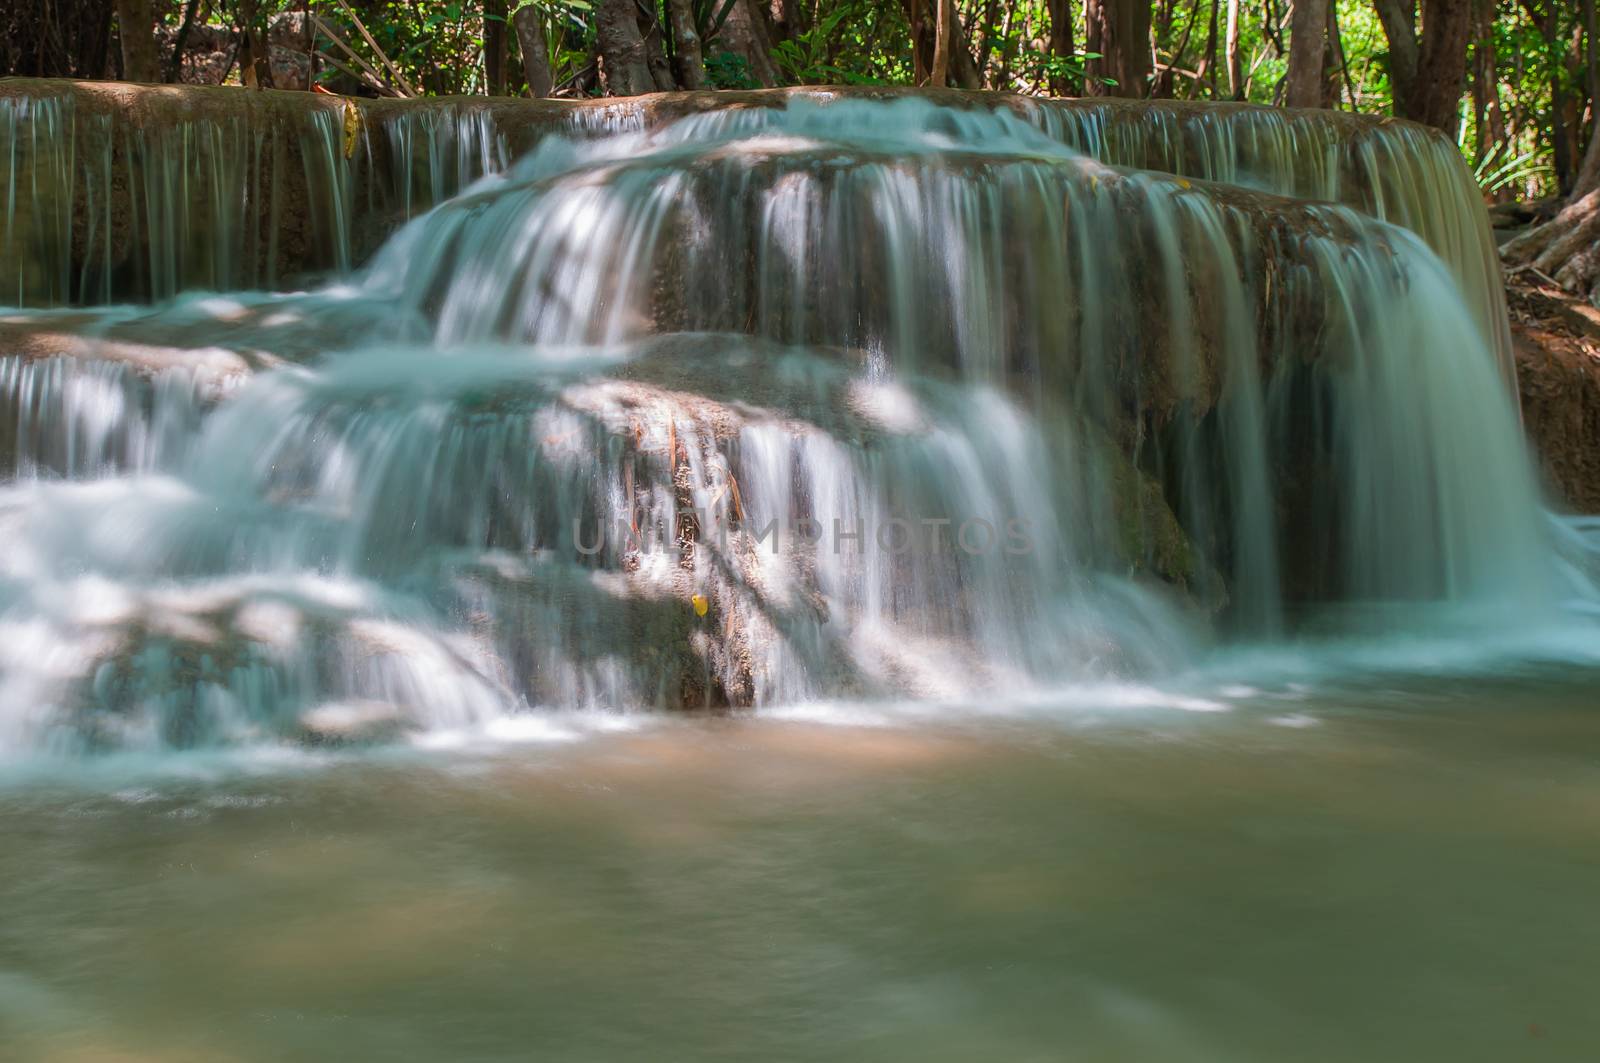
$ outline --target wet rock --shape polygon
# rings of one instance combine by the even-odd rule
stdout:
[[[1561,505],[1577,513],[1600,514],[1600,312],[1554,287],[1540,284],[1518,283],[1510,288],[1523,424],[1535,452],[1546,484]]]
[[[373,744],[395,741],[405,731],[407,722],[405,715],[397,706],[384,702],[367,700],[341,702],[322,705],[302,713],[298,721],[301,740],[318,745],[340,745]]]

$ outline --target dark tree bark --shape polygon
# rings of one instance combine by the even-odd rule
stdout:
[[[506,95],[508,56],[508,44],[506,32],[506,0],[483,0],[483,52],[486,94],[493,96]]]
[[[1584,53],[1585,83],[1589,99],[1591,119],[1591,145],[1582,170],[1588,171],[1590,159],[1595,157],[1594,145],[1600,134],[1600,43],[1597,39],[1600,23],[1597,19],[1595,0],[1582,0],[1581,8],[1585,47]],[[1584,175],[1580,171],[1580,182]]]
[[[924,49],[923,40],[926,34],[926,20],[927,0],[904,0],[907,20],[912,40],[913,83],[920,86],[927,82],[931,65],[931,54]]]
[[[920,83],[926,83],[933,69],[937,44],[936,5],[940,0],[903,0],[903,6],[912,35],[914,65]],[[949,21],[950,35],[946,83],[965,89],[978,89],[984,86],[960,20],[952,17]]]
[[[1209,76],[1212,97],[1216,99],[1219,95],[1218,88],[1217,70],[1218,64],[1218,47],[1220,23],[1220,5],[1214,2],[1210,6],[1210,13],[1205,51],[1205,75]],[[1190,90],[1189,99],[1197,98],[1201,89],[1201,79],[1197,77]]]
[[[513,24],[517,37],[527,83],[530,95],[535,98],[545,98],[550,96],[553,90],[553,78],[549,63],[548,46],[541,21],[534,7],[530,5],[519,8],[513,17]]]
[[[238,11],[240,42],[238,57],[242,83],[247,87],[261,89],[273,87],[268,54],[268,43],[259,15],[258,0],[240,0]]]
[[[0,76],[101,78],[106,75],[114,41],[114,0],[58,0],[52,3],[33,0],[8,0],[0,3]]]
[[[1178,0],[1155,0],[1152,9],[1152,23],[1151,40],[1156,57],[1163,51],[1175,59],[1182,51],[1182,47],[1174,47],[1172,33]],[[1163,65],[1153,56],[1153,67],[1149,93],[1151,98],[1172,98],[1174,94],[1175,73],[1172,63]],[[1188,29],[1192,29],[1195,17],[1192,11]],[[1199,4],[1197,0],[1192,7],[1197,12]]]
[[[1156,63],[1149,91],[1150,97],[1159,99],[1174,98],[1177,77],[1176,62],[1185,53],[1200,16],[1200,0],[1193,0],[1181,37],[1176,41],[1172,41],[1172,30],[1176,13],[1176,2],[1159,4],[1155,9],[1153,37],[1158,49],[1167,53],[1172,58],[1167,64]],[[1209,51],[1204,50],[1190,82],[1189,90],[1191,99],[1198,83],[1210,68],[1208,57],[1215,58],[1215,41],[1213,37]],[[1214,4],[1212,8],[1213,15],[1216,9]]]
[[[174,40],[174,46],[168,60],[163,80],[168,83],[178,83],[181,79],[182,59],[194,22],[199,4],[199,0],[188,0],[184,9],[179,29]]]
[[[1566,121],[1567,96],[1561,70],[1556,67],[1551,70],[1549,85],[1550,95],[1550,109],[1547,121],[1551,136],[1552,163],[1561,191],[1566,194],[1572,188],[1573,176],[1572,144]],[[1557,50],[1560,31],[1560,8],[1551,0],[1522,0],[1522,6],[1529,18],[1540,30],[1552,54]]]
[[[778,84],[778,73],[771,60],[772,38],[765,11],[752,0],[736,0],[716,38],[722,49],[745,59],[751,77],[762,87],[772,87]]]
[[[1389,64],[1397,114],[1454,134],[1458,124],[1458,106],[1466,76],[1466,56],[1472,28],[1472,0],[1421,0],[1422,32],[1417,32],[1415,0],[1375,0],[1375,6],[1390,46]]]
[[[771,23],[775,38],[779,40],[793,39],[806,31],[809,24],[808,11],[804,0],[773,0],[771,7]]]
[[[1149,46],[1151,6],[1148,0],[1086,0],[1086,53],[1100,53],[1102,58],[1086,61],[1086,94],[1142,98],[1147,94],[1151,60]],[[1106,85],[1103,79],[1110,79],[1114,84]]]
[[[1506,142],[1508,135],[1503,107],[1500,102],[1497,58],[1493,44],[1494,6],[1486,0],[1476,10],[1471,67],[1471,81],[1476,139],[1475,162],[1480,162],[1492,150]]]
[[[1240,46],[1240,0],[1228,0],[1225,39],[1225,52],[1228,75],[1229,97],[1236,100],[1243,100],[1244,86]]]
[[[1327,44],[1324,63],[1322,108],[1333,109],[1338,107],[1341,89],[1349,87],[1350,107],[1356,109],[1355,94],[1349,80],[1347,61],[1338,16],[1337,3],[1332,0],[1327,1]]]
[[[701,40],[696,29],[690,0],[668,0],[668,8],[674,46],[673,63],[678,85],[684,89],[691,90],[703,88],[706,81],[703,61]]]
[[[1051,54],[1065,60],[1072,60],[1075,54],[1072,0],[1048,0],[1048,10],[1050,23],[1049,46]],[[1055,95],[1069,95],[1075,88],[1065,76],[1052,77],[1051,92]]]
[[[1323,73],[1329,0],[1293,0],[1291,15],[1291,35],[1285,86],[1285,103],[1287,107],[1314,108],[1323,104]]]
[[[646,60],[658,91],[673,91],[678,87],[676,83],[666,54],[663,27],[652,10],[648,13],[639,7],[640,31],[645,44]]]
[[[953,0],[934,0],[935,8],[935,46],[929,81],[932,87],[940,88],[945,86],[950,68],[952,23],[955,21],[952,9]]]
[[[1459,121],[1459,106],[1466,75],[1466,54],[1471,32],[1471,0],[1422,0],[1423,35],[1419,48],[1417,74],[1407,106],[1407,116],[1455,135]]]
[[[1573,197],[1581,197],[1600,188],[1600,120],[1596,120],[1585,156],[1574,185]]]
[[[156,82],[161,80],[158,48],[154,33],[154,17],[152,0],[117,0],[116,7],[119,39],[121,51],[123,79],[130,82]]]
[[[598,59],[602,86],[606,94],[612,96],[632,96],[656,91],[654,77],[648,64],[644,39],[639,29],[635,0],[599,0],[596,6]]]
[[[1585,36],[1585,55],[1586,77],[1590,97],[1591,125],[1588,146],[1574,181],[1571,196],[1575,202],[1600,188],[1600,41],[1596,41],[1596,6],[1594,0],[1583,0],[1582,13]]]

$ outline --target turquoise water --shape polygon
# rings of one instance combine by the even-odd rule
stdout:
[[[1591,911],[1600,881],[1600,718],[1593,710],[1595,672],[1568,667],[1493,679],[1416,678],[1328,688],[1233,686],[1204,698],[1117,687],[1004,711],[815,710],[785,719],[558,718],[451,748],[334,755],[267,753],[81,763],[56,777],[42,764],[9,776],[0,796],[0,1018],[12,1060],[1339,1060],[1593,1059],[1600,1046],[1592,996],[1600,973],[1600,931]]]
[[[1085,156],[1099,127],[907,100],[748,109],[546,140],[515,162],[477,121],[482,180],[416,218],[366,267],[315,293],[208,291],[268,282],[228,240],[163,265],[204,230],[246,233],[254,198],[173,219],[149,206],[151,305],[0,314],[0,667],[0,1063],[340,1061],[1448,1061],[1600,1058],[1597,830],[1600,819],[1600,523],[1548,519],[1505,385],[1499,277],[1474,185],[1449,143],[1385,125],[1359,133],[1240,111],[1146,116]],[[42,254],[14,279],[25,303],[69,296],[76,229],[56,196],[33,196],[7,227]],[[248,140],[229,136],[196,155],[146,150],[144,189],[238,185]],[[334,123],[317,120],[311,146],[341,269],[353,265],[354,184]],[[895,524],[1027,530],[1027,550],[891,551],[880,535]],[[40,173],[79,174],[55,104],[13,110]],[[1184,177],[1104,165],[1151,165],[1180,130],[1207,161]],[[677,557],[626,540],[581,548],[595,527],[656,534]],[[770,543],[762,529],[806,524],[835,537]],[[110,152],[79,175],[110,195]]]

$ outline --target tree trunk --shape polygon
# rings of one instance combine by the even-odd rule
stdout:
[[[1572,147],[1565,120],[1566,96],[1563,72],[1558,65],[1553,65],[1550,74],[1549,86],[1550,96],[1550,109],[1547,121],[1551,135],[1552,163],[1559,189],[1564,194],[1570,191],[1572,186]],[[1559,50],[1560,26],[1559,11],[1553,3],[1546,3],[1543,12],[1536,15],[1533,6],[1525,0],[1524,5],[1539,26],[1551,55],[1555,55]]]
[[[260,24],[258,0],[240,0],[237,11],[240,36],[239,60],[241,81],[246,87],[260,89],[273,88],[268,50],[269,46],[264,29]]]
[[[1574,198],[1579,198],[1600,188],[1600,118],[1593,123],[1588,148],[1574,185],[1573,194]]]
[[[692,90],[703,88],[706,80],[703,62],[701,41],[696,29],[690,0],[668,0],[668,9],[674,46],[673,61],[678,83],[683,89]]]
[[[517,38],[530,95],[535,98],[548,98],[553,90],[553,78],[549,62],[548,46],[542,23],[536,10],[531,4],[518,9],[512,19]]]
[[[168,83],[180,83],[182,79],[182,59],[197,13],[200,0],[187,0],[171,53],[168,59],[163,80]]]
[[[1478,9],[1472,60],[1472,90],[1476,139],[1474,162],[1479,163],[1491,152],[1504,145],[1508,138],[1504,113],[1500,100],[1497,58],[1493,43],[1494,11],[1491,5],[1484,3]],[[1504,196],[1506,192],[1502,191],[1496,196]]]
[[[1177,4],[1176,0],[1156,0],[1153,6],[1151,39],[1153,54],[1158,57],[1163,51],[1175,61],[1178,50],[1173,47],[1172,30]],[[1151,98],[1173,98],[1175,76],[1173,61],[1163,64],[1155,62],[1149,93]],[[1189,26],[1191,30],[1200,4],[1195,0]],[[1204,62],[1202,58],[1201,67],[1203,72]]]
[[[902,7],[912,32],[913,62],[921,84],[926,82],[933,68],[937,44],[936,15],[921,0],[903,0]],[[963,28],[957,18],[951,17],[948,21],[950,36],[947,55],[946,82],[965,89],[981,89],[983,85],[974,57],[969,49]],[[953,0],[949,0],[953,15],[954,9]],[[932,0],[937,4],[945,0]]]
[[[1070,62],[1075,55],[1074,46],[1072,0],[1049,0],[1048,9],[1050,23],[1049,46],[1052,55]],[[1051,93],[1058,96],[1068,95],[1073,89],[1067,77],[1059,75],[1051,78]]]
[[[1409,96],[1416,77],[1419,58],[1415,21],[1416,15],[1415,0],[1374,0],[1374,5],[1389,45],[1387,63],[1397,112],[1404,113],[1403,100]]]
[[[632,96],[656,91],[655,81],[648,65],[644,40],[639,30],[635,0],[598,0],[596,14],[597,45],[601,82],[605,94],[611,96]]]
[[[808,25],[807,8],[804,0],[773,0],[771,5],[772,27],[775,38],[779,40],[793,39],[804,33]]]
[[[945,86],[950,65],[951,49],[951,34],[953,15],[951,8],[953,0],[934,0],[936,7],[935,23],[936,31],[934,53],[929,83],[932,87],[941,88]]]
[[[508,48],[505,18],[506,0],[483,0],[483,53],[486,93],[492,96],[506,95]]]
[[[1214,2],[1210,6],[1210,15],[1207,34],[1205,72],[1209,75],[1212,97],[1217,98],[1217,49],[1219,34],[1219,24],[1220,6]],[[1199,79],[1192,87],[1190,98],[1198,96],[1200,89]]]
[[[123,79],[130,82],[156,82],[160,80],[159,54],[154,33],[153,0],[117,0],[116,9],[123,68]]]
[[[648,11],[636,4],[636,8],[640,31],[645,44],[646,58],[657,91],[672,91],[678,88],[665,52],[664,33],[653,4]]]
[[[1321,106],[1325,109],[1336,109],[1339,104],[1341,89],[1348,84],[1347,59],[1343,44],[1336,0],[1327,0],[1327,46],[1325,54],[1323,77],[1323,94]],[[1352,89],[1349,102],[1352,110],[1358,109]]]
[[[1389,65],[1398,115],[1429,125],[1454,135],[1459,121],[1458,105],[1466,76],[1466,56],[1472,30],[1472,0],[1422,0],[1422,32],[1419,36],[1415,23],[1415,8],[1411,0],[1374,0],[1390,46]]]
[[[1572,194],[1574,200],[1581,198],[1600,188],[1600,44],[1597,40],[1596,0],[1583,0],[1582,11],[1586,50],[1585,55],[1586,79],[1590,101],[1589,105],[1591,120],[1588,147],[1575,179]]]
[[[970,90],[983,89],[983,82],[967,40],[966,34],[960,21],[956,16],[955,0],[946,0],[951,10],[948,78],[957,87]]]
[[[1148,0],[1086,0],[1086,52],[1100,54],[1103,58],[1090,60],[1086,64],[1086,94],[1143,98],[1146,94],[1151,59],[1149,45],[1151,6]]]
[[[1585,45],[1586,88],[1589,95],[1592,120],[1595,125],[1600,126],[1600,46],[1596,42],[1597,30],[1600,26],[1597,22],[1595,0],[1582,0],[1581,7]]]
[[[722,49],[745,59],[751,77],[762,87],[775,87],[778,83],[778,73],[771,59],[772,41],[767,25],[765,12],[751,0],[735,0],[717,38]]]
[[[1471,33],[1471,0],[1423,0],[1422,9],[1424,33],[1420,47],[1417,79],[1408,107],[1408,116],[1454,135],[1459,122],[1459,106],[1466,75],[1466,55]]]
[[[1589,105],[1591,120],[1588,146],[1575,178],[1571,195],[1574,202],[1600,189],[1600,44],[1597,40],[1596,0],[1583,0],[1582,13],[1586,49],[1585,56],[1586,78],[1590,101]]]
[[[1228,0],[1227,7],[1226,40],[1225,47],[1228,76],[1229,96],[1235,100],[1243,100],[1243,84],[1242,63],[1240,49],[1240,0]]]
[[[930,63],[923,47],[926,27],[924,18],[926,10],[926,0],[905,0],[906,14],[912,45],[913,84],[920,86],[928,82]]]
[[[1294,108],[1315,108],[1323,103],[1323,80],[1328,0],[1293,0],[1291,15],[1291,37],[1287,68],[1285,105]]]

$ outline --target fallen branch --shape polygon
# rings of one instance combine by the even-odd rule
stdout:
[[[327,55],[321,56],[325,61],[375,88],[392,96],[402,97],[406,94],[389,85],[383,76],[339,37],[332,27],[317,15],[312,14],[311,18],[314,26],[365,71],[367,76],[357,74],[348,67]]]
[[[360,19],[344,0],[336,0],[339,6],[352,21],[362,37],[399,84],[407,96],[415,97],[417,93],[372,37]]]
[[[1506,270],[1507,277],[1524,272],[1532,273],[1536,277],[1553,287],[1559,289],[1563,287],[1556,280],[1537,268],[1533,263],[1526,263],[1510,267]]]
[[[363,71],[355,69],[328,55],[321,55],[321,60],[343,73],[367,85],[388,98],[404,98],[400,92],[391,86],[384,82],[376,80],[370,75]]]

